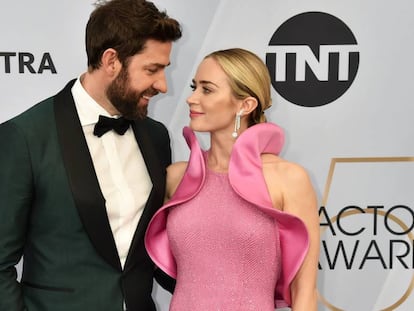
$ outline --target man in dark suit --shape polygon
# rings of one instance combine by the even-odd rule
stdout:
[[[171,162],[170,140],[165,126],[147,116],[147,106],[151,97],[166,90],[165,67],[169,65],[172,44],[181,37],[181,30],[178,22],[157,9],[151,2],[140,0],[113,0],[98,6],[91,15],[86,28],[86,47],[88,59],[88,71],[69,83],[56,95],[45,100],[18,116],[0,125],[0,311],[151,311],[156,309],[151,294],[155,269],[145,250],[143,239],[148,222],[163,202],[165,183],[165,169]],[[15,266],[23,255],[23,268],[21,281],[17,282]],[[166,288],[169,280],[160,275],[160,281]]]

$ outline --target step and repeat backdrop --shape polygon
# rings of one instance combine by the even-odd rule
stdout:
[[[414,2],[407,0],[394,1],[376,0],[357,1],[321,0],[243,0],[192,0],[153,0],[156,5],[181,21],[183,28],[183,38],[175,45],[168,71],[169,93],[152,100],[149,115],[165,123],[171,133],[175,161],[187,159],[188,151],[181,134],[182,127],[188,124],[188,109],[185,101],[191,90],[189,86],[198,64],[205,55],[213,50],[234,47],[247,48],[258,54],[266,63],[272,78],[273,105],[267,112],[268,120],[279,124],[286,131],[286,144],[282,154],[284,158],[301,164],[308,170],[318,195],[321,232],[318,289],[320,310],[372,311],[387,310],[410,311],[414,309],[414,155],[414,104],[412,91],[414,84]],[[95,1],[89,0],[41,0],[37,1],[0,1],[0,122],[5,121],[60,90],[68,80],[78,76],[86,70],[86,55],[84,51],[84,28]],[[155,284],[154,295],[160,310],[168,310],[170,295]],[[207,148],[207,138],[200,134],[201,143]]]

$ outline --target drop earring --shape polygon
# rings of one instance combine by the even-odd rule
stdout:
[[[240,120],[242,115],[244,111],[242,108],[236,115],[235,120],[234,131],[232,132],[232,136],[233,138],[237,138],[238,136],[238,131],[240,128]]]

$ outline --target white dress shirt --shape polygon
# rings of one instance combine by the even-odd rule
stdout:
[[[92,133],[100,115],[111,117],[84,89],[78,78],[71,90],[82,127],[91,156],[99,184],[103,195],[106,201],[106,210],[122,267],[124,266],[134,233],[152,188],[152,184],[145,163],[131,127],[122,136],[111,130],[99,138]]]

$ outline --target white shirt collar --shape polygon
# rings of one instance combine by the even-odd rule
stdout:
[[[71,90],[73,96],[80,121],[81,125],[84,126],[89,125],[96,124],[99,118],[99,115],[103,115],[109,117],[113,117],[101,106],[91,97],[83,87],[80,81],[80,76],[74,84]]]

